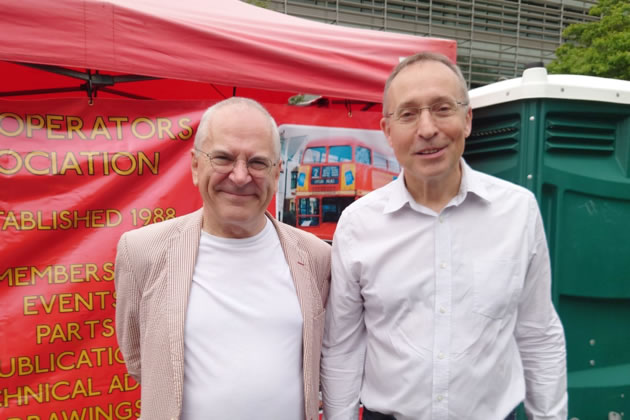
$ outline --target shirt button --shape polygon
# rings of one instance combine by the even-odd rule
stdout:
[[[443,397],[442,395],[438,395],[437,397],[437,401],[441,402],[444,398]]]
[[[441,352],[438,354],[438,358],[440,359],[444,359],[445,358],[445,354]]]
[[[444,307],[440,307],[439,310],[439,311],[441,314],[445,314],[446,313],[446,309]]]
[[[439,217],[439,222],[442,223],[444,222],[444,218],[441,214]]]
[[[442,262],[440,265],[441,268],[444,269],[448,266],[447,265],[445,262]]]

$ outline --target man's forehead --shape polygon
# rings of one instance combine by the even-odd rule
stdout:
[[[264,125],[265,128],[269,125],[267,116],[260,110],[252,106],[245,103],[236,103],[224,106],[216,110],[210,122],[210,127],[211,131],[237,128],[241,129],[262,130]]]
[[[402,70],[392,81],[388,94],[388,100],[394,100],[398,103],[408,103],[412,105],[420,101],[424,102],[425,100],[431,103],[446,99],[453,99],[459,92],[460,88],[456,74],[447,66],[441,62],[433,61],[426,61],[412,64]],[[414,83],[422,85],[422,89],[414,89]]]
[[[456,84],[457,80],[457,76],[448,66],[443,63],[436,61],[422,61],[411,64],[400,71],[398,75],[392,80],[392,86],[400,84],[409,79],[420,78],[433,78],[448,79],[453,80]]]
[[[205,145],[215,151],[235,152],[247,144],[248,149],[254,145],[259,152],[263,152],[267,148],[273,149],[273,143],[272,128],[267,117],[257,109],[249,107],[246,114],[240,112],[239,108],[231,107],[226,114],[215,113],[210,124],[209,134],[204,140]],[[223,107],[220,111],[224,111]]]
[[[224,119],[228,116],[233,115],[242,115],[246,112],[247,116],[242,118],[247,118],[251,115],[253,115],[256,113],[260,113],[260,111],[248,104],[236,102],[237,103],[230,103],[223,105],[219,107],[214,112],[212,120],[213,123],[220,120]]]

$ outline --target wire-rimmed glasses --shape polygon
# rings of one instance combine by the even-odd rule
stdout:
[[[208,160],[215,171],[224,174],[231,172],[236,166],[239,159],[237,159],[232,156],[220,152],[212,154],[212,153],[205,152],[195,147],[196,151],[205,155]],[[253,177],[264,177],[268,175],[272,167],[276,166],[278,163],[264,157],[254,157],[244,162],[249,173]]]
[[[436,102],[428,106],[420,107],[402,107],[397,109],[393,112],[385,115],[388,117],[392,117],[398,122],[402,124],[411,124],[417,122],[423,109],[427,109],[434,119],[438,120],[447,118],[452,116],[455,114],[459,107],[468,106],[468,102],[463,102],[447,99]]]

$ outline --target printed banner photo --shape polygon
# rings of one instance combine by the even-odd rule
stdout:
[[[192,184],[190,158],[194,134],[203,111],[213,102],[187,101],[149,101],[102,99],[90,106],[85,99],[56,99],[32,101],[0,101],[0,309],[0,418],[16,420],[135,419],[140,415],[139,386],[128,374],[116,340],[115,315],[114,262],[118,240],[123,232],[190,213],[203,205],[197,190]],[[369,184],[360,177],[388,178],[370,182],[371,187],[395,177],[394,165],[388,169],[388,154],[383,154],[385,168],[367,170],[367,159],[374,164],[381,154],[371,144],[381,116],[376,112],[362,112],[265,104],[283,132],[283,166],[278,197],[270,208],[277,217],[304,229],[333,220],[341,205],[363,194],[354,190]],[[311,133],[332,126],[343,135],[364,135],[328,153],[332,160],[335,152],[343,162],[307,161],[320,150],[295,140],[303,126]],[[342,201],[324,199],[321,189],[349,192]]]

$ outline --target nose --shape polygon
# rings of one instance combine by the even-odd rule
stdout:
[[[420,110],[420,114],[418,116],[416,131],[419,136],[425,139],[430,139],[436,135],[438,131],[438,128],[435,120],[429,109],[425,108]]]
[[[241,159],[237,159],[234,164],[234,166],[229,176],[230,180],[236,185],[245,185],[251,181],[251,176],[247,167],[247,163]]]

